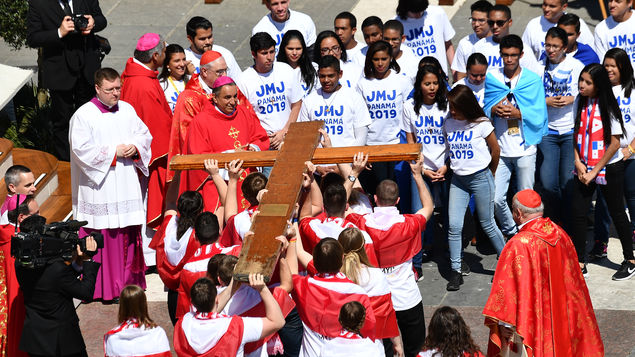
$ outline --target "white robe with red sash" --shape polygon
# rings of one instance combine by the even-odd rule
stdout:
[[[104,337],[104,349],[106,357],[171,357],[169,341],[165,332],[161,327],[147,328],[138,324],[135,319],[131,319],[106,333]]]
[[[252,206],[247,209],[237,214],[232,216],[228,219],[224,229],[219,240],[220,243],[225,246],[242,245],[243,240],[245,235],[249,230],[251,226],[251,218],[253,214],[257,209],[258,206]]]
[[[321,357],[351,357],[355,356],[372,357],[381,357],[385,356],[383,345],[379,339],[374,342],[370,338],[365,338],[355,333],[347,331],[342,331],[339,336],[328,340],[323,345],[319,355]]]

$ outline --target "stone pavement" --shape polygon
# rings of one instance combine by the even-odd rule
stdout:
[[[232,50],[242,68],[251,64],[248,41],[252,26],[267,12],[260,0],[227,0],[219,5],[205,5],[202,0],[185,0],[174,3],[151,0],[100,0],[101,7],[108,20],[108,27],[101,34],[111,41],[114,50],[106,58],[103,65],[122,70],[126,59],[131,56],[136,40],[143,32],[160,32],[169,43],[179,43],[186,48],[185,24],[191,16],[200,15],[207,17],[214,23],[215,42]],[[434,261],[424,264],[424,279],[419,284],[424,301],[426,318],[430,318],[435,308],[442,305],[456,306],[471,328],[475,341],[484,349],[487,344],[487,332],[480,312],[488,296],[496,260],[492,250],[484,245],[475,247],[467,247],[464,258],[473,269],[459,292],[446,292],[445,287],[449,271],[447,259],[443,253],[435,254]],[[587,282],[604,342],[607,356],[635,356],[635,334],[631,330],[635,319],[635,279],[623,282],[612,282],[611,276],[622,261],[619,241],[611,238],[608,258],[589,266],[590,277]],[[311,14],[318,30],[332,28],[332,20],[337,13],[347,10],[356,14],[360,26],[364,17],[374,14],[385,20],[394,17],[397,0],[292,0],[292,9]],[[103,356],[102,336],[105,332],[116,325],[117,305],[104,305],[93,303],[78,307],[78,314],[90,356]],[[148,275],[148,295],[151,316],[163,327],[171,339],[172,329],[166,310],[166,295],[157,274]],[[512,32],[521,35],[528,20],[541,14],[540,0],[516,0],[511,7],[513,16]],[[471,1],[458,0],[454,7],[444,7],[457,33],[453,40],[455,44],[464,36],[471,32],[469,21]],[[36,51],[31,49],[12,51],[0,40],[0,63],[27,68],[36,68]],[[569,1],[569,10],[583,17],[592,29],[601,19],[596,1]]]

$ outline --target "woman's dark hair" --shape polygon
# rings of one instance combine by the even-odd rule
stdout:
[[[466,65],[466,70],[468,70],[474,65],[483,65],[488,66],[488,62],[486,57],[481,53],[477,52],[475,52],[470,55],[467,60]]]
[[[315,84],[316,76],[317,76],[316,71],[309,58],[307,47],[302,34],[297,30],[289,30],[284,35],[281,41],[277,58],[277,61],[289,64],[289,60],[284,49],[292,39],[296,39],[300,42],[302,49],[302,53],[298,61],[298,66],[300,70],[302,78],[308,87],[307,92],[311,92]]]
[[[634,86],[634,74],[633,67],[629,58],[629,56],[623,49],[619,48],[612,48],[606,52],[604,59],[609,58],[613,59],[615,61],[620,74],[620,83],[624,91],[624,95],[629,98]]]
[[[210,212],[202,212],[196,218],[194,227],[196,238],[201,245],[205,245],[213,243],[218,240],[220,230],[219,226],[219,222],[217,217],[214,213]]]
[[[332,38],[336,39],[341,50],[340,60],[345,63],[347,60],[347,55],[346,51],[345,46],[342,41],[337,35],[336,33],[330,30],[321,31],[317,36],[314,46],[313,53],[313,62],[317,63],[322,56],[320,50],[322,41],[327,38]]]
[[[204,207],[203,203],[203,199],[200,193],[196,191],[185,191],[180,196],[177,203],[177,209],[179,216],[177,226],[177,240],[180,240],[181,236],[190,228],[194,227],[196,218],[202,211]]]
[[[562,29],[559,27],[551,27],[547,32],[545,36],[545,41],[548,37],[560,39],[563,43],[564,50],[565,49],[566,49],[568,45],[568,37],[566,31]]]
[[[413,96],[415,113],[419,116],[420,109],[424,102],[423,96],[423,92],[421,88],[421,84],[426,74],[432,74],[438,78],[439,86],[435,98],[435,102],[440,110],[445,111],[447,108],[447,89],[442,72],[437,67],[430,65],[425,65],[420,67],[417,73],[414,86],[414,92]]]
[[[390,62],[389,69],[394,69],[398,74],[400,71],[400,67],[397,62],[396,58],[393,57],[392,52],[392,48],[390,44],[385,41],[381,40],[374,43],[369,46],[366,56],[364,70],[364,74],[366,78],[370,78],[375,76],[375,70],[372,61],[373,56],[378,52],[386,52],[390,58]]]
[[[472,123],[480,121],[486,116],[483,110],[479,104],[473,92],[468,86],[458,84],[447,95],[448,103],[453,106],[454,110],[460,111],[468,122]]]
[[[159,81],[166,81],[170,74],[168,66],[173,55],[179,53],[185,53],[183,48],[177,44],[171,44],[166,47],[165,57],[161,71],[158,77]],[[184,83],[189,79],[189,74],[187,70],[187,65],[185,68]]]
[[[436,349],[439,356],[477,356],[481,349],[473,341],[469,328],[457,310],[448,306],[444,306],[437,309],[434,313],[430,321],[428,329],[428,334],[424,342],[423,349],[428,350]]]
[[[405,21],[408,17],[408,12],[419,12],[424,11],[428,8],[429,4],[428,0],[399,0],[396,10],[397,16]]]
[[[447,89],[449,87],[448,82],[448,77],[446,73],[444,72],[443,68],[437,58],[436,58],[432,56],[425,56],[419,61],[418,66],[419,69],[425,65],[431,65],[437,68],[437,69],[443,76],[444,82]]]
[[[335,274],[339,272],[342,266],[343,253],[343,249],[340,243],[333,238],[324,238],[317,244],[313,250],[314,265],[318,273]]]
[[[139,324],[144,326],[147,328],[155,328],[157,325],[150,317],[148,313],[147,303],[147,299],[143,289],[136,285],[128,285],[122,289],[120,295],[118,315],[118,322],[122,323],[132,318],[136,319]]]
[[[350,301],[345,304],[341,307],[338,320],[344,330],[345,330],[359,334],[364,324],[366,315],[366,310],[360,302],[356,301]]]
[[[597,94],[598,102],[603,128],[603,135],[605,147],[609,146],[611,139],[611,119],[617,120],[620,124],[623,132],[625,132],[621,111],[612,90],[608,74],[604,66],[597,63],[593,63],[584,67],[580,75],[580,80],[583,73],[588,73],[590,76]],[[589,98],[578,93],[578,106],[576,112],[574,133],[578,132],[580,125],[582,113],[587,107]],[[574,146],[577,151],[577,144],[574,140]]]
[[[221,253],[220,253],[211,257],[208,262],[207,267],[207,272],[206,276],[216,284],[218,284],[218,273],[219,267],[223,260],[226,255]]]

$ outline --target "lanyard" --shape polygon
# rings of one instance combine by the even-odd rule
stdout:
[[[178,97],[178,95],[179,95],[181,91],[179,91],[179,90],[175,84],[171,76],[168,76],[168,80],[175,90],[175,91]]]

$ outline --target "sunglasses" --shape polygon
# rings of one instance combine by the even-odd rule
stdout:
[[[504,26],[509,20],[509,19],[505,20],[496,20],[498,21],[491,20],[487,20],[487,24],[491,27],[493,27],[495,23],[498,27],[500,27]]]

